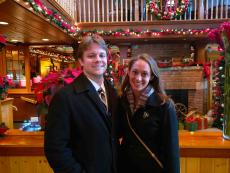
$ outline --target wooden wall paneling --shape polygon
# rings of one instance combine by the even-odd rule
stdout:
[[[185,173],[200,173],[200,158],[186,158],[186,167],[185,171],[186,169]]]
[[[229,165],[230,165],[229,149],[230,144],[228,140],[223,140],[222,136],[222,132],[196,132],[192,134],[181,130],[179,134],[180,138],[180,153],[181,173],[230,173]],[[43,139],[44,132],[25,132],[18,130],[14,129],[10,129],[5,137],[0,140],[0,171],[4,170],[4,172],[9,173],[49,173],[53,173],[52,172],[44,155],[44,147],[43,149],[44,137]],[[33,165],[33,167],[27,166],[29,164]],[[21,169],[23,166],[23,170]]]
[[[38,161],[37,162],[37,173],[53,173],[52,169],[51,168],[48,163],[47,159],[44,157],[37,157]]]
[[[30,172],[37,173],[36,170],[36,156],[35,158],[33,157],[27,158],[29,157],[22,156],[18,156],[16,157],[12,157],[12,159],[14,159],[18,160],[19,166],[18,166],[20,171],[18,172],[23,173],[21,172],[28,173]]]
[[[6,172],[13,173],[20,173],[20,164],[19,166],[20,160],[19,161],[17,157],[9,157],[9,162],[8,163],[10,166],[9,170]]]
[[[0,157],[0,169],[2,173],[10,173],[9,170],[10,170],[9,157]]]
[[[1,172],[8,173],[53,173],[53,172],[46,159],[44,156],[13,156],[11,157],[0,157],[0,168]]]
[[[180,159],[180,172],[182,173],[186,173],[186,158],[182,157]]]
[[[219,159],[215,159],[214,162],[214,173],[228,173],[230,172],[229,165],[229,161],[230,159],[229,159],[217,158]]]
[[[180,158],[180,165],[181,173],[229,173],[230,171],[230,159],[228,158],[195,158],[187,157],[184,157]]]
[[[12,173],[53,173],[53,172],[46,159],[44,156],[11,156],[9,157],[0,157],[0,168],[1,172]],[[230,159],[222,158],[195,158],[183,157],[181,158],[180,159],[180,167],[181,173],[229,173],[230,171],[229,165],[230,161]]]
[[[215,173],[214,170],[214,160],[216,159],[210,158],[201,158],[200,161],[200,172],[203,173]]]
[[[230,157],[228,160],[228,172],[230,172]]]

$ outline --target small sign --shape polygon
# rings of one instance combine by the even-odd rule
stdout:
[[[38,120],[39,122],[38,117],[31,117],[30,120],[32,122],[38,122]]]

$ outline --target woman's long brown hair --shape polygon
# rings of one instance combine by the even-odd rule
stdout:
[[[149,55],[144,53],[145,54],[140,54],[134,58],[132,58],[129,62],[128,67],[128,71],[130,71],[134,63],[139,60],[143,60],[149,64],[151,73],[151,78],[149,82],[149,86],[150,84],[154,89],[155,92],[158,97],[160,103],[164,103],[167,99],[168,101],[168,97],[166,94],[164,88],[163,90],[162,82],[161,82],[159,69],[157,63],[154,58]],[[124,81],[123,81],[121,89],[123,95],[125,93],[126,89],[130,87],[129,78],[128,73],[125,77]]]

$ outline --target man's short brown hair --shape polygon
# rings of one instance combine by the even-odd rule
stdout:
[[[82,58],[84,53],[92,43],[94,43],[98,44],[101,48],[105,50],[107,55],[108,55],[108,48],[104,40],[101,36],[95,34],[95,35],[86,36],[82,38],[81,43],[80,43],[78,48],[77,59]]]

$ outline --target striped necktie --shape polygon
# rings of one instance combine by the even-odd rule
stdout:
[[[102,88],[99,88],[98,90],[99,96],[104,105],[105,105],[107,111],[107,109],[106,96]]]

